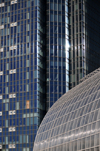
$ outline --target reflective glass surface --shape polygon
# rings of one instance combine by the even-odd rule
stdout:
[[[60,97],[69,90],[69,77],[68,73],[69,67],[69,52],[68,33],[68,0],[47,0],[46,7],[46,14],[47,18],[46,23],[46,62],[46,110],[48,110],[58,99]]]
[[[79,83],[80,79],[91,72],[100,67],[100,45],[98,45],[99,40],[100,42],[100,37],[98,33],[100,32],[99,24],[100,20],[100,15],[99,17],[100,11],[99,6],[100,8],[100,2],[98,1],[92,0],[69,0],[69,41],[71,48],[70,46],[69,55],[69,69],[70,89]]]
[[[45,75],[44,77],[45,69],[45,41],[44,37],[45,33],[45,6],[42,0],[0,0],[0,150],[7,151],[32,151],[33,147],[33,144],[39,125],[45,114]]]
[[[33,151],[75,151],[79,150],[88,151],[100,151],[100,99],[100,67],[99,69],[95,71],[82,80],[82,83],[70,90],[59,99],[58,100],[49,110],[43,120],[39,128],[36,138]]]

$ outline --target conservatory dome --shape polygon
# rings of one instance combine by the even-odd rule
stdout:
[[[59,99],[58,100],[49,110],[43,120],[38,130],[34,145],[33,151],[76,151],[80,150],[87,151],[99,151],[100,149],[99,144],[100,146],[100,68],[99,68],[81,80],[81,83],[72,89],[70,90]]]

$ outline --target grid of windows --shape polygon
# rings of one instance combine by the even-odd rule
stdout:
[[[44,16],[45,12],[43,0],[4,0],[0,0],[0,150],[7,151],[32,151],[33,145],[34,140],[40,123],[45,113],[45,79],[44,75],[45,69],[45,41],[44,37],[45,33],[45,20]]]
[[[86,151],[88,150],[99,151],[100,139],[100,67],[98,70],[93,73],[93,75],[91,74],[89,78],[88,78],[80,84],[71,90],[69,91],[59,99],[58,100],[51,108],[46,115],[41,124],[37,134],[34,146],[34,151],[64,151],[75,150],[73,151],[82,150]]]
[[[99,27],[100,17],[99,1],[97,1],[93,0],[92,2],[89,0],[69,0],[69,40],[71,47],[70,46],[69,60],[70,58],[69,64],[70,68],[69,69],[69,75],[70,83],[69,87],[70,89],[79,83],[79,80],[86,75],[91,72],[100,67],[100,57],[99,59],[100,53],[100,47],[99,43],[100,39],[100,31]]]
[[[0,149],[7,150],[5,149],[14,150],[23,150],[32,151],[33,144],[39,125],[45,114],[45,110],[52,106],[55,101],[63,94],[68,90],[68,48],[69,50],[68,43],[68,0],[29,0],[0,0],[0,126],[3,128],[0,128]]]
[[[46,24],[46,40],[47,38],[46,45],[46,49],[47,53],[46,62],[47,66],[46,71],[46,102],[47,110],[52,106],[54,102],[56,102],[58,98],[62,96],[64,93],[68,91],[68,85],[69,77],[68,79],[69,61],[68,62],[69,58],[68,52],[69,54],[68,39],[68,0],[48,0],[46,4],[47,6],[46,13],[47,17]]]

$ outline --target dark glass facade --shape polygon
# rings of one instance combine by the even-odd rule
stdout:
[[[100,29],[99,25],[100,19],[100,8],[99,10],[100,2],[98,1],[92,0],[69,0],[69,32],[70,50],[69,56],[70,62],[69,67],[70,65],[69,74],[70,84],[70,88],[71,88],[78,84],[81,78],[85,76],[87,74],[98,68],[100,65],[100,47],[99,43],[100,39],[99,33],[100,35]]]
[[[46,112],[51,105],[64,93],[68,90],[68,39],[67,35],[68,31],[68,2],[64,0],[47,1],[41,0],[0,0],[0,150],[7,151],[32,151],[33,147],[33,143],[39,126]]]
[[[3,1],[0,0],[0,150],[7,151],[32,151],[34,139],[39,125],[45,113],[45,56],[46,52],[45,51],[45,7],[43,0],[15,0],[11,1],[7,0]]]
[[[68,31],[68,0],[47,0],[46,7],[46,15],[47,19],[46,20],[46,66],[47,64],[46,71],[46,109],[50,108],[57,99],[63,95],[61,94],[63,94],[68,91],[68,87],[69,77],[68,73],[69,67],[69,58]]]
[[[0,0],[0,149],[7,151],[32,151],[33,145],[34,140],[39,126],[46,112],[53,104],[60,97],[69,90],[69,78],[70,80],[70,88],[77,84],[82,77],[94,69],[98,67],[100,61],[99,56],[99,43],[100,39],[98,22],[99,22],[99,1],[76,0],[72,1],[73,0]]]

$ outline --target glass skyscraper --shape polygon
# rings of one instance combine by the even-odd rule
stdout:
[[[68,4],[67,0],[52,0],[48,1],[40,0],[0,0],[0,150],[7,151],[32,151],[33,147],[33,143],[39,126],[46,112],[59,97],[65,93],[68,89],[68,50]]]
[[[72,87],[77,84],[82,77],[93,70],[93,69],[98,67],[100,61],[99,56],[99,43],[100,39],[99,32],[99,2],[93,0],[92,2],[88,0],[0,0],[0,150],[7,151],[32,151],[33,147],[33,143],[39,126],[44,116],[48,109],[52,106],[54,102]]]
[[[78,84],[81,78],[85,76],[87,74],[100,67],[100,35],[100,25],[99,27],[100,19],[100,8],[99,10],[100,5],[100,1],[98,0],[97,1],[93,0],[69,0],[69,11],[68,9],[69,15],[69,41],[70,45],[69,56],[69,67],[70,65],[69,72],[69,77],[70,81],[69,88],[71,88]]]
[[[47,0],[46,7],[46,18],[47,16],[46,23],[46,108],[48,111],[48,108],[52,106],[54,102],[66,92],[68,91],[68,85],[69,79],[68,75],[69,65],[69,53],[68,48],[69,50],[68,35],[68,0]]]

